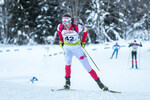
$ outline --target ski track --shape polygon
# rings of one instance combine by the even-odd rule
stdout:
[[[0,52],[0,100],[150,100],[150,67],[148,66],[150,63],[149,61],[150,57],[150,49],[149,42],[143,42],[143,47],[138,49],[138,59],[139,69],[130,69],[131,65],[131,53],[130,55],[131,50],[127,46],[129,44],[122,42],[121,45],[127,45],[121,48],[119,52],[118,59],[115,58],[115,54],[113,59],[110,59],[111,55],[113,51],[111,48],[113,44],[112,43],[105,45],[106,44],[90,45],[85,48],[98,66],[101,71],[100,73],[93,64],[89,58],[89,61],[92,67],[97,73],[100,78],[105,85],[110,88],[108,89],[122,92],[121,94],[106,92],[101,91],[96,83],[90,76],[79,61],[75,57],[73,58],[71,78],[71,88],[76,90],[74,91],[51,91],[51,89],[58,89],[62,88],[65,82],[64,76],[65,72],[63,53],[59,46],[31,46],[32,50],[27,51],[28,46],[18,47],[20,51],[16,52],[12,52],[15,47],[6,47],[0,48],[4,51],[10,48],[10,52]],[[33,84],[29,80],[34,76],[38,77],[38,81]],[[111,49],[103,49],[108,46]]]

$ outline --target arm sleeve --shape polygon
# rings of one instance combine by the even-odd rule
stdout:
[[[86,27],[79,24],[78,23],[78,27],[79,31],[77,32],[83,32],[83,34],[81,42],[85,42],[87,37],[88,31],[88,29]]]
[[[57,32],[59,37],[59,41],[63,41],[63,37],[61,33],[62,30],[61,30],[63,27],[60,23],[57,28]]]
[[[113,44],[112,49],[114,49],[115,45],[114,46]]]

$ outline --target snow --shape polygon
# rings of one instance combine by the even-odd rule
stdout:
[[[4,0],[0,0],[0,4],[4,4]]]
[[[150,69],[149,65],[150,53],[150,49],[149,42],[142,42],[143,47],[138,49],[138,63],[139,69],[130,69],[131,65],[131,48],[128,48],[128,42],[122,41],[117,41],[121,46],[119,53],[118,59],[114,58],[110,59],[112,52],[113,52],[112,47],[116,42],[101,44],[94,45],[90,44],[85,48],[92,58],[101,71],[99,72],[89,58],[90,65],[96,72],[100,78],[102,82],[112,90],[121,91],[121,94],[115,94],[107,92],[100,90],[96,83],[90,76],[79,61],[75,57],[73,58],[71,78],[71,87],[75,91],[62,91],[52,92],[51,89],[57,89],[62,88],[65,82],[64,76],[65,72],[65,66],[63,54],[63,50],[57,45],[48,45],[40,46],[42,45],[32,46],[1,46],[0,51],[0,100],[150,100]],[[34,84],[29,81],[34,75],[39,79]]]

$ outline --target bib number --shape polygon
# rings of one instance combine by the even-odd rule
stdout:
[[[65,39],[65,41],[69,42],[73,42],[74,41],[74,37],[70,36],[66,36]]]

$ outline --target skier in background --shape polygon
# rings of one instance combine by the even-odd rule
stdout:
[[[88,29],[84,26],[79,25],[81,24],[74,24],[74,21],[70,14],[64,14],[62,18],[62,23],[57,26],[57,30],[59,37],[59,43],[60,47],[64,50],[65,64],[65,77],[66,81],[64,87],[64,89],[70,89],[71,81],[70,83],[71,71],[72,57],[75,56],[82,64],[87,71],[91,76],[97,83],[100,88],[105,91],[109,90],[108,89],[108,87],[107,87],[101,82],[99,77],[97,76],[96,72],[92,69],[86,56],[82,48],[86,47],[85,46],[85,42],[87,37],[88,31]],[[79,33],[82,32],[83,32],[82,38],[80,40]]]
[[[132,61],[132,67],[131,68],[135,67],[134,66],[134,58],[135,60],[135,65],[136,69],[138,69],[137,62],[137,52],[138,46],[142,47],[141,41],[139,45],[136,41],[135,39],[134,42],[129,44],[129,47],[132,47],[132,53],[131,51]]]
[[[120,44],[119,46],[117,42],[114,46],[113,44],[113,48],[112,46],[113,50],[114,50],[112,55],[111,58],[111,60],[116,52],[116,59],[118,56],[118,51],[120,48]]]

